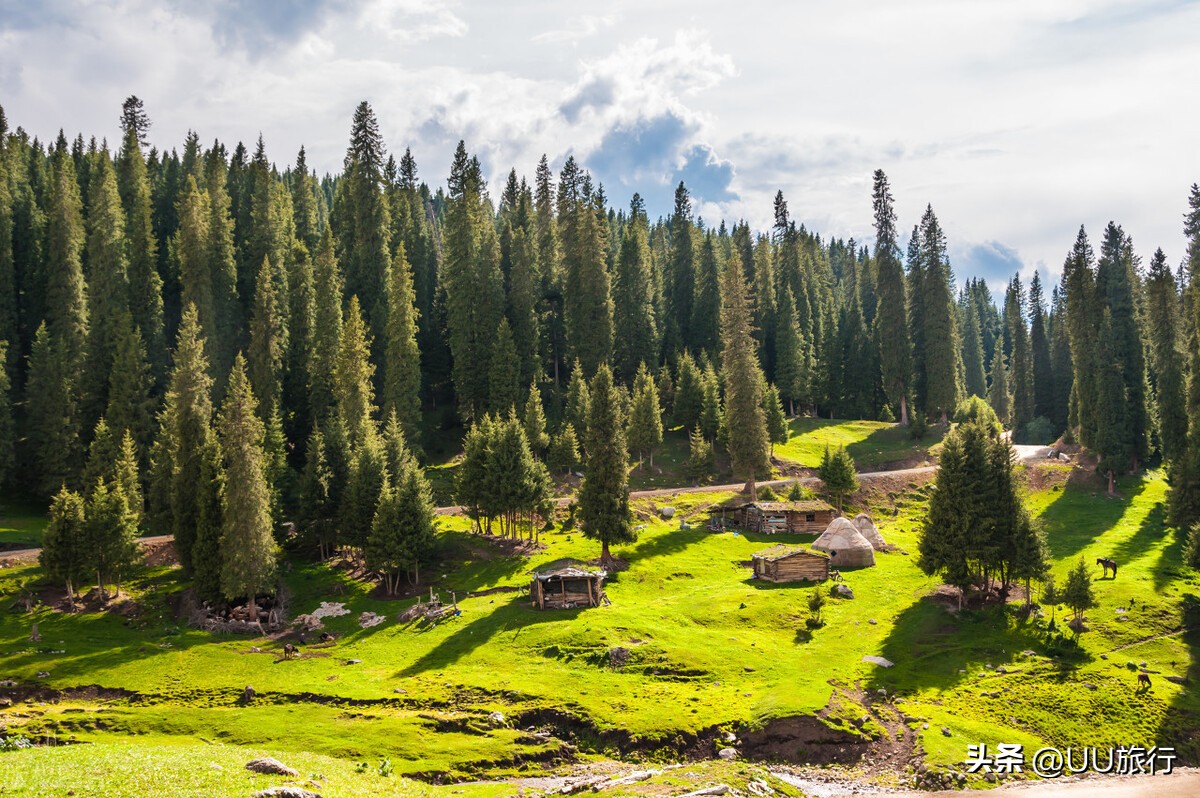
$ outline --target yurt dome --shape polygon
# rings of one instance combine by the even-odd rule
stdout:
[[[869,515],[865,513],[860,513],[853,519],[853,523],[863,537],[870,543],[874,550],[879,551],[883,550],[888,546]]]
[[[874,548],[860,532],[854,523],[844,517],[837,517],[831,523],[817,540],[812,544],[811,548],[829,553],[831,557],[831,564],[834,568],[875,566]]]

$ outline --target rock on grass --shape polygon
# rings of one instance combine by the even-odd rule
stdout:
[[[295,777],[300,776],[297,771],[285,765],[281,762],[273,758],[267,757],[253,760],[245,765],[246,769],[260,774],[281,775]]]
[[[254,793],[252,798],[322,798],[319,794],[298,787],[290,786],[276,786]]]

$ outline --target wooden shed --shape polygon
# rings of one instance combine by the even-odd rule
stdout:
[[[830,559],[828,555],[797,546],[787,546],[781,544],[753,554],[752,561],[756,578],[777,582],[812,581],[824,581],[829,577]]]
[[[748,530],[767,534],[780,533],[820,534],[837,515],[833,507],[825,502],[818,500],[805,500],[801,501],[758,501],[737,505],[726,510],[732,509],[736,523]]]
[[[608,573],[602,569],[589,568],[586,564],[570,560],[558,560],[532,572],[530,592],[532,606],[541,609],[566,609],[598,606],[602,603],[609,603],[602,585]]]

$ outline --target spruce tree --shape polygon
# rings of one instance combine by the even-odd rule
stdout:
[[[698,421],[698,427],[710,442],[716,442],[725,421],[725,416],[721,393],[721,379],[713,365],[709,363],[704,370],[702,380],[702,398],[701,411]]]
[[[104,411],[110,371],[116,349],[121,321],[128,314],[130,288],[127,271],[125,228],[125,220],[116,180],[107,153],[100,153],[95,170],[91,176],[86,250],[88,269],[88,288],[90,328],[88,376],[82,387],[86,390],[87,420],[98,417]]]
[[[884,387],[890,401],[900,407],[900,424],[907,425],[911,355],[908,331],[906,287],[897,239],[896,219],[890,187],[885,172],[877,169],[874,174],[873,202],[876,239],[876,279],[878,303],[875,325],[875,333],[879,348]]]
[[[922,318],[924,334],[924,360],[926,396],[925,409],[930,416],[936,413],[944,424],[962,396],[961,375],[963,370],[951,281],[950,267],[947,259],[945,237],[931,207],[927,207],[921,222],[921,272],[919,281],[922,289]]]
[[[156,403],[152,395],[152,378],[145,348],[140,330],[132,326],[132,320],[129,314],[125,314],[116,324],[116,346],[108,377],[108,404],[104,414],[114,430],[130,432],[141,453],[148,451],[154,428],[154,409]]]
[[[663,442],[662,410],[656,384],[644,362],[639,367],[635,381],[627,437],[631,450],[639,455],[648,458],[649,465],[653,469],[653,457],[655,448]]]
[[[1002,347],[996,347],[991,366],[988,396],[988,401],[1001,423],[1008,424],[1011,416],[1011,404],[1012,400],[1010,392],[1007,365]]]
[[[564,411],[564,420],[579,430],[586,430],[589,416],[590,392],[580,362],[576,359],[571,373]]]
[[[167,372],[167,340],[163,330],[162,277],[158,272],[158,240],[155,233],[150,194],[150,182],[136,127],[127,127],[116,165],[121,201],[125,206],[125,240],[128,256],[128,280],[130,284],[130,311],[133,317],[133,326],[141,331],[153,378],[160,381]]]
[[[1096,295],[1094,254],[1082,225],[1074,245],[1064,264],[1062,283],[1065,296],[1065,318],[1074,372],[1073,378],[1075,411],[1079,441],[1086,447],[1094,444],[1097,427],[1096,409],[1097,401],[1097,358],[1100,353],[1097,319],[1099,312]]]
[[[613,559],[609,549],[612,544],[633,543],[637,538],[630,521],[627,448],[617,393],[613,384],[611,368],[602,363],[589,385],[589,403],[586,441],[587,463],[585,477],[579,493],[578,510],[584,536],[602,543],[601,561],[606,564]]]
[[[195,307],[201,327],[206,331],[217,330],[217,322],[212,274],[209,264],[209,235],[210,211],[208,195],[199,188],[194,176],[188,175],[178,204],[179,212],[179,227],[171,243],[171,250],[177,260],[181,299],[185,307],[189,304]],[[214,344],[211,333],[207,337],[206,355],[212,363]]]
[[[1032,357],[1029,334],[1025,319],[1025,298],[1019,275],[1014,275],[1008,286],[1004,308],[1009,357],[1009,390],[1012,397],[1011,422],[1015,440],[1022,441],[1025,427],[1033,420],[1035,413]]]
[[[689,429],[698,426],[703,409],[704,401],[704,376],[689,353],[685,350],[677,364],[676,390],[672,407],[672,420],[677,425]]]
[[[534,379],[541,373],[540,348],[542,329],[539,307],[542,296],[542,283],[538,260],[537,235],[532,208],[532,198],[528,188],[523,182],[510,241],[511,261],[509,275],[508,314],[521,364],[521,384]]]
[[[49,510],[49,521],[43,534],[39,563],[49,578],[66,586],[68,598],[74,598],[75,590],[88,575],[89,562],[86,541],[85,502],[79,494],[62,487],[52,500]]]
[[[235,359],[226,394],[219,416],[220,447],[223,455],[226,477],[220,546],[222,563],[220,583],[222,595],[230,601],[244,597],[248,600],[252,619],[256,617],[256,598],[259,594],[273,591],[277,549],[272,531],[270,490],[265,477],[263,447],[264,426],[257,414],[257,403],[248,377],[244,358],[239,354]]]
[[[769,454],[770,444],[762,402],[762,396],[765,380],[758,360],[757,345],[752,335],[752,314],[748,289],[741,268],[727,268],[722,276],[721,295],[721,371],[725,392],[725,413],[728,432],[728,448],[734,477],[745,480],[747,494],[754,497],[756,478],[770,474]]]
[[[612,355],[613,305],[607,261],[607,241],[598,220],[597,197],[591,193],[590,179],[584,174],[579,190],[579,195],[568,207],[567,247],[564,252],[564,316],[568,343],[574,356],[581,361],[585,373],[592,374],[601,362],[606,362]]]
[[[66,365],[73,373],[82,365],[87,349],[89,330],[87,290],[83,272],[82,260],[85,238],[81,196],[75,169],[61,132],[51,160],[52,170],[47,209],[46,244],[45,318],[48,332],[58,343]]]
[[[1147,336],[1157,405],[1158,437],[1164,460],[1168,463],[1175,463],[1182,453],[1187,436],[1188,421],[1184,385],[1184,360],[1180,326],[1180,299],[1175,281],[1161,248],[1155,252],[1150,264],[1146,285],[1146,329],[1152,333]]]
[[[1125,422],[1121,430],[1129,462],[1119,467],[1118,472],[1136,471],[1149,454],[1150,411],[1147,402],[1148,389],[1139,304],[1135,297],[1140,281],[1131,240],[1118,225],[1110,222],[1106,229],[1096,274],[1096,292],[1099,303],[1107,312],[1109,328],[1107,336],[1103,333],[1099,341],[1104,354],[1113,356],[1119,371]]]
[[[1041,280],[1037,271],[1031,279],[1029,296],[1031,367],[1033,400],[1033,416],[1051,420],[1054,414],[1054,397],[1053,392],[1054,376],[1047,316]]]
[[[337,237],[338,259],[346,277],[346,294],[359,297],[371,336],[382,347],[386,340],[385,325],[387,312],[385,283],[390,263],[390,217],[383,189],[384,147],[377,120],[370,105],[364,101],[357,106],[353,116],[351,138],[345,159],[344,172],[331,215],[331,225]]]
[[[131,509],[123,488],[119,483],[108,484],[101,478],[91,488],[85,507],[85,523],[84,550],[87,563],[95,577],[102,598],[106,596],[105,585],[115,583],[119,586],[122,575],[127,573],[138,557],[136,516]]]
[[[207,226],[206,258],[212,297],[213,320],[211,326],[202,316],[201,323],[209,333],[209,351],[214,372],[223,380],[231,368],[238,344],[238,332],[244,323],[238,298],[237,265],[234,237],[234,221],[231,214],[231,200],[227,184],[227,170],[223,155],[206,159],[205,171],[209,218]]]
[[[550,437],[547,432],[546,418],[544,412],[541,393],[536,383],[530,383],[529,391],[522,416],[526,436],[535,455],[544,456],[550,444]]]
[[[770,455],[773,459],[775,444],[785,444],[789,441],[790,429],[786,413],[784,411],[778,390],[774,384],[768,384],[763,396],[763,405],[771,445],[770,450]]]
[[[974,302],[965,294],[960,304],[963,309],[962,355],[964,366],[964,389],[968,396],[984,397],[987,392],[983,346],[980,325]]]
[[[614,327],[614,362],[617,373],[625,380],[634,374],[642,363],[656,363],[658,359],[658,322],[654,305],[654,278],[645,211],[640,195],[635,194],[631,203],[629,219],[624,230],[613,283]]]
[[[193,587],[200,600],[216,603],[222,599],[221,578],[223,567],[223,557],[221,543],[224,513],[225,476],[224,459],[218,435],[210,431],[202,448],[200,474],[197,490],[197,522],[192,552],[193,574]]]
[[[669,353],[688,348],[691,340],[690,326],[695,288],[695,248],[690,195],[682,180],[675,191],[673,214],[670,218],[670,242],[669,259],[664,270],[663,285],[665,306],[664,325],[664,350]]]
[[[249,378],[255,395],[259,402],[259,417],[265,420],[278,410],[281,398],[283,366],[287,343],[286,334],[285,308],[282,297],[277,294],[272,265],[269,259],[263,258],[255,284],[255,293],[251,314],[249,347],[247,354]]]
[[[76,485],[81,452],[80,421],[76,385],[78,376],[65,345],[52,335],[44,321],[38,329],[32,345],[25,396],[37,399],[26,406],[26,441],[34,468],[34,488],[40,496],[51,496],[63,485]]]
[[[204,445],[209,433],[212,417],[211,387],[212,380],[208,373],[208,362],[204,352],[205,344],[195,307],[189,305],[184,311],[174,354],[174,365],[168,386],[164,408],[160,414],[160,437],[164,442],[164,462],[159,464],[168,473],[170,515],[175,547],[185,573],[190,575],[192,571],[191,553],[198,516],[197,489]]]
[[[722,265],[719,261],[714,243],[712,230],[709,230],[699,248],[699,257],[696,271],[689,343],[695,351],[715,354],[720,338],[720,288]]]
[[[359,442],[352,449],[347,482],[341,501],[339,512],[340,533],[343,542],[360,549],[364,546],[370,534],[373,517],[380,497],[389,486],[387,452],[382,438],[373,426],[368,426]]]
[[[552,438],[550,448],[547,454],[547,464],[550,470],[555,473],[566,475],[573,471],[580,464],[580,455],[577,437],[572,423],[565,423],[562,427]]]
[[[507,318],[502,318],[494,336],[488,376],[489,392],[489,405],[494,412],[505,415],[519,403],[520,386],[520,361]]]
[[[777,305],[775,339],[776,366],[775,373],[782,397],[788,401],[789,415],[796,416],[797,401],[803,403],[809,395],[809,356],[807,342],[803,339],[795,310],[795,301],[790,287],[784,286]]]
[[[309,364],[311,378],[310,404],[312,419],[321,424],[336,407],[334,377],[335,366],[342,343],[342,284],[330,231],[326,228],[322,235],[314,263],[314,299],[315,303],[312,348]]]
[[[412,271],[404,248],[401,244],[397,249],[387,275],[387,338],[384,386],[381,405],[384,413],[395,412],[408,441],[416,448],[420,438],[420,417],[421,357],[417,340],[418,329]]]
[[[858,489],[858,482],[854,462],[844,447],[840,447],[832,452],[827,444],[820,466],[817,471],[817,475],[823,482],[826,492],[834,498],[838,512],[841,513],[844,499]]]
[[[8,151],[4,143],[0,143],[0,340],[9,342],[6,360],[1,363],[10,369],[17,365],[17,360],[20,354],[18,284],[17,266],[14,251],[15,205],[9,183]],[[0,129],[0,140],[8,134]]]
[[[373,415],[375,411],[372,381],[375,369],[370,360],[371,347],[366,326],[360,313],[357,297],[351,296],[341,337],[341,344],[333,365],[333,390],[338,412],[352,446],[359,446],[374,428]]]
[[[1072,622],[1077,631],[1081,628],[1084,612],[1095,605],[1095,598],[1091,582],[1091,577],[1082,555],[1076,564],[1069,572],[1061,594],[1063,603],[1067,605],[1073,612],[1074,617]]]

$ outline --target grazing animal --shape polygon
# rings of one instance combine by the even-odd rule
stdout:
[[[1137,680],[1139,689],[1143,687],[1150,688],[1151,684],[1150,676],[1146,673],[1140,672]]]
[[[328,632],[323,632],[320,637],[320,642],[331,642],[334,640],[334,636]]]
[[[253,700],[256,694],[252,686],[247,685],[243,690],[242,699],[243,703],[248,704]]]
[[[299,653],[298,647],[290,643],[286,643],[283,649],[283,654],[285,659],[289,659],[295,656]]]
[[[1104,570],[1103,573],[1103,577],[1107,577],[1110,568],[1112,572],[1112,578],[1115,578],[1117,574],[1117,565],[1116,561],[1108,558],[1097,558],[1096,563],[1097,565],[1101,565]]]

